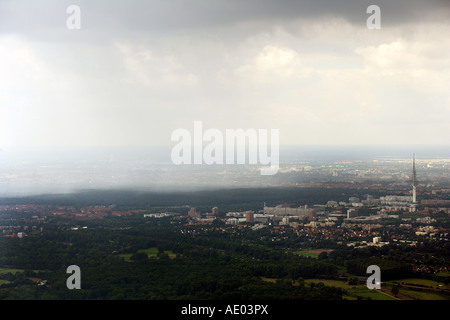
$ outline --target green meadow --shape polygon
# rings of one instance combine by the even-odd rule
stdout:
[[[438,293],[427,291],[423,291],[404,289],[406,288],[400,288],[399,293],[410,297],[414,299],[421,300],[449,300],[449,297]]]
[[[22,269],[4,268],[1,268],[0,266],[0,275],[3,274],[11,273],[14,274],[21,272],[24,272],[24,270]]]
[[[372,290],[368,289],[366,285],[349,285],[347,282],[338,280],[318,279],[305,279],[305,283],[318,283],[320,282],[327,286],[337,287],[346,290],[347,294],[343,296],[344,299],[349,300],[357,300],[358,296],[365,299],[370,298],[373,300],[396,300],[394,298],[376,290]]]
[[[450,284],[445,284],[445,283],[427,279],[413,278],[406,278],[408,279],[403,279],[391,282],[396,282],[402,285],[416,285],[423,286],[436,289],[445,289],[450,290]]]
[[[23,269],[5,268],[0,268],[0,275],[7,274],[9,273],[14,274],[24,272],[24,270]],[[0,279],[0,285],[10,283],[10,281],[2,279]]]
[[[307,256],[313,258],[318,258],[319,254],[319,253],[306,250],[302,250],[304,251],[298,251],[294,253],[301,256]]]

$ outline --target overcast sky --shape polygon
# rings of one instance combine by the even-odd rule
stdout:
[[[437,144],[450,142],[450,1],[352,1],[182,0],[122,1],[0,0],[0,150],[15,147],[142,146],[170,144],[172,130],[183,127],[193,132],[193,120],[202,120],[204,128],[280,129],[280,144]],[[81,8],[81,30],[71,30],[66,27],[67,7],[74,4]],[[381,30],[367,29],[367,8],[371,3],[381,7]]]

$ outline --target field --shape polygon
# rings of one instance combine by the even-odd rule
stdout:
[[[442,289],[449,290],[450,285],[440,282],[427,279],[413,278],[408,278],[388,282],[384,282],[384,287],[391,289],[395,282],[400,285],[399,294],[415,299],[420,300],[450,300],[450,296],[448,292],[447,293],[439,291]]]
[[[261,277],[262,280],[268,282],[274,283],[278,280],[280,279],[274,278]]]
[[[364,285],[350,285],[346,282],[337,280],[317,279],[307,279],[304,283],[309,283],[311,282],[318,283],[320,282],[327,286],[331,286],[341,288],[347,291],[347,294],[343,296],[344,299],[349,300],[356,300],[358,296],[366,299],[370,298],[373,300],[395,300],[395,299],[385,294],[375,290],[370,290]]]
[[[346,282],[337,280],[319,279],[305,279],[305,283],[308,283],[312,282],[317,283],[322,282],[324,285],[329,286],[338,287],[344,289],[350,289],[358,286],[352,285],[350,285]]]
[[[0,268],[0,275],[10,273],[14,274],[22,272],[24,272],[24,270],[20,269],[4,268]],[[10,281],[2,279],[0,279],[0,285],[10,283]]]
[[[446,284],[442,282],[435,281],[426,279],[414,278],[410,278],[406,279],[403,279],[391,282],[396,282],[402,285],[416,285],[423,286],[436,289],[445,289],[449,290],[450,288],[450,284]]]
[[[320,253],[325,251],[326,252],[332,251],[328,249],[317,249],[315,250],[305,250],[294,252],[296,254],[301,256],[305,256],[317,259]]]
[[[20,272],[24,272],[24,270],[20,269],[4,268],[0,268],[0,274],[12,273],[13,274]]]
[[[399,293],[410,297],[419,300],[449,300],[449,296],[440,295],[440,294],[428,291],[425,291],[409,290],[401,287]]]
[[[364,299],[369,298],[373,300],[396,300],[396,299],[381,292],[376,290],[372,290],[368,289],[366,285],[358,284],[360,285],[349,285],[346,281],[323,279],[304,279],[305,283],[322,283],[326,286],[337,287],[346,290],[346,294],[342,297],[346,300],[357,300],[359,296]],[[279,279],[269,278],[261,278],[265,281],[271,282],[275,282]]]
[[[450,272],[439,272],[441,273],[437,273],[436,275],[442,277],[450,277]]]
[[[366,299],[370,298],[373,300],[396,300],[396,299],[383,293],[379,291],[373,290],[368,289],[366,286],[357,286],[355,287],[347,290],[347,296],[344,296],[344,299],[353,300],[357,298],[359,296]]]

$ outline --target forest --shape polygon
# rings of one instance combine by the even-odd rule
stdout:
[[[341,299],[342,293],[338,288],[307,285],[300,281],[294,285],[294,280],[317,277],[333,277],[337,275],[337,268],[331,264],[302,258],[279,249],[242,243],[240,239],[231,239],[192,237],[180,234],[179,227],[171,225],[169,221],[154,221],[142,224],[133,219],[113,218],[108,222],[83,230],[74,231],[61,229],[49,231],[39,235],[22,238],[0,238],[0,267],[26,270],[21,274],[3,273],[0,278],[8,282],[0,285],[0,299],[219,299]],[[80,266],[82,277],[82,290],[68,290],[66,286],[66,267],[74,264]],[[139,249],[156,248],[156,256],[139,254]],[[36,286],[28,278],[46,279],[48,285]],[[263,281],[264,277],[278,279],[274,282]],[[124,258],[128,253],[129,259]]]
[[[252,230],[248,224],[237,228],[226,227],[223,221],[217,220],[207,225],[190,225],[186,217],[179,215],[161,218],[145,218],[141,213],[122,216],[107,216],[100,219],[78,220],[70,216],[51,216],[42,222],[43,229],[29,232],[25,238],[0,236],[0,300],[41,300],[342,300],[346,295],[345,289],[307,281],[311,279],[324,279],[346,281],[355,275],[364,276],[367,265],[376,264],[383,268],[384,280],[413,276],[412,265],[419,260],[428,265],[445,263],[450,251],[449,243],[437,246],[429,241],[413,246],[399,244],[357,249],[331,240],[312,242],[291,232],[273,241],[271,228]],[[209,211],[212,206],[219,206],[221,216],[228,210],[243,210],[246,205],[253,210],[262,198],[272,201],[271,205],[281,202],[304,204],[308,198],[310,203],[344,199],[350,196],[362,196],[362,190],[328,190],[325,195],[306,189],[269,189],[213,190],[202,192],[186,192],[178,196],[170,192],[162,196],[158,193],[114,192],[101,191],[72,195],[51,195],[38,197],[16,198],[16,204],[28,203],[77,206],[114,204],[115,210],[141,208],[156,212],[162,208],[186,214],[186,204],[197,204]],[[26,220],[31,230],[33,213],[3,211],[0,215],[0,226],[12,226]],[[78,265],[81,271],[81,290],[68,290],[66,282],[69,276],[66,271],[69,265]],[[331,249],[313,258],[297,254],[298,250],[326,248]],[[12,199],[1,199],[0,204],[14,203]]]
[[[355,189],[343,188],[269,187],[228,188],[176,191],[138,191],[130,189],[82,190],[74,193],[60,194],[51,194],[21,197],[0,198],[0,205],[16,204],[24,204],[67,205],[78,207],[93,205],[114,205],[118,208],[129,209],[151,209],[157,207],[172,207],[189,205],[208,210],[215,206],[219,207],[220,212],[239,210],[250,210],[263,209],[264,201],[268,207],[280,204],[286,204],[292,206],[298,206],[320,204],[326,204],[328,200],[341,201],[348,201],[349,197],[355,196],[364,199],[369,191],[365,189],[358,189],[355,185]],[[376,190],[370,190],[371,195],[384,195],[382,191]]]

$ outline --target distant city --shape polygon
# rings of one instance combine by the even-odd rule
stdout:
[[[318,157],[320,153],[337,153],[339,148],[324,149],[283,160],[276,176],[261,176],[257,166],[174,166],[162,161],[137,160],[131,154],[122,159],[115,154],[88,161],[75,157],[71,160],[3,162],[1,176],[0,217],[0,255],[0,298],[39,299],[79,299],[199,299],[225,299],[230,295],[244,299],[252,297],[274,299],[282,292],[285,298],[312,299],[374,299],[417,300],[450,299],[449,280],[450,268],[448,261],[450,208],[450,158],[416,153],[374,157],[369,152],[360,158],[356,148],[336,159]],[[63,281],[65,273],[60,270],[75,261],[82,265],[84,291],[78,294],[68,293]],[[366,268],[370,265],[380,266],[382,277],[380,289],[372,290],[366,287]],[[104,282],[97,268],[117,274]],[[205,272],[213,285],[206,284],[196,272]],[[148,282],[124,280],[137,275]],[[243,292],[250,278],[253,288]],[[277,293],[264,292],[267,285]],[[15,254],[10,255],[8,249],[14,246]]]
[[[260,167],[255,165],[173,165],[170,161],[170,148],[143,148],[88,149],[72,150],[3,150],[0,154],[0,196],[8,196],[50,193],[68,193],[86,189],[101,189],[168,190],[256,186],[266,186],[289,185],[304,186],[335,185],[339,184],[361,188],[388,185],[394,188],[405,187],[411,184],[412,175],[411,164],[413,153],[417,154],[418,188],[425,188],[423,194],[436,192],[449,187],[450,148],[448,146],[386,147],[318,146],[281,147],[280,151],[281,163],[278,175],[260,177],[259,171]]]

